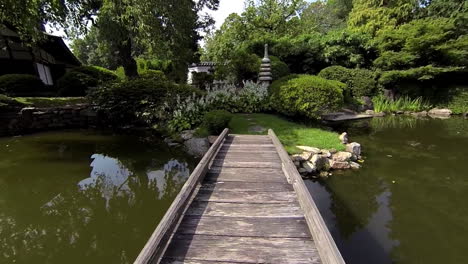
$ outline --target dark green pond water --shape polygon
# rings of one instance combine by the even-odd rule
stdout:
[[[400,117],[389,117],[351,123],[336,129],[340,131],[348,131],[352,140],[362,144],[365,157],[364,167],[358,171],[349,171],[335,175],[323,182],[306,182],[312,193],[339,248],[348,264],[384,264],[388,263],[409,264],[452,264],[468,263],[468,121],[458,117],[446,120],[431,119],[423,120]]]
[[[132,263],[161,219],[197,162],[182,152],[170,149],[160,142],[149,142],[142,136],[117,136],[92,132],[73,131],[48,133],[12,138],[0,138],[0,263]]]

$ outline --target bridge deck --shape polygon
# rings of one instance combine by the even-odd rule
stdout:
[[[310,215],[306,211],[301,196],[284,166],[277,142],[270,136],[228,135],[212,155],[211,164],[203,177],[199,182],[180,216],[175,228],[167,232],[171,233],[158,257],[150,261],[139,262],[140,257],[135,263],[188,263],[192,264],[257,263],[343,263],[340,254],[337,261],[329,261],[327,254],[316,242],[310,228]],[[329,235],[328,230],[324,231]]]

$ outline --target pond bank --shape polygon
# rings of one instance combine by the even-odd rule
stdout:
[[[7,112],[0,113],[0,136],[17,135],[27,134],[44,131],[75,128],[84,128],[95,127],[98,125],[99,121],[97,113],[91,110],[87,104],[75,104],[77,105],[40,108],[36,107],[27,107]]]

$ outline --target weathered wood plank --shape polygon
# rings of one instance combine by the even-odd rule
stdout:
[[[283,170],[290,180],[297,194],[300,205],[304,212],[305,217],[310,231],[318,249],[322,262],[326,264],[343,264],[345,263],[317,207],[302,178],[282,145],[274,132],[270,129],[268,133],[271,137],[276,147],[284,166]]]
[[[223,159],[240,158],[238,157],[253,159],[251,158],[258,159],[275,159],[279,162],[281,162],[279,155],[275,152],[253,152],[255,153],[247,152],[221,152],[217,154],[216,158],[218,159],[225,158]]]
[[[209,202],[232,203],[248,203],[271,204],[294,203],[297,199],[296,193],[292,192],[269,192],[247,191],[235,191],[237,192],[229,191],[206,191],[200,190],[194,200],[201,202]]]
[[[224,182],[215,182],[217,183],[204,182],[200,188],[200,190],[215,190],[238,191],[262,191],[266,192],[267,191],[276,192],[285,191],[289,191],[293,190],[292,185],[278,182],[270,182],[266,183],[262,182],[238,182],[234,181],[232,182],[226,181]]]
[[[264,161],[258,162],[260,161],[251,161],[253,162],[245,161],[235,161],[219,159],[215,159],[213,162],[213,166],[222,167],[246,168],[281,168],[282,166],[281,164],[277,162]]]
[[[194,201],[184,215],[195,216],[215,216],[238,217],[299,217],[303,216],[302,210],[297,202],[291,202],[280,204],[261,204],[239,203],[229,203],[207,202],[202,202]]]
[[[279,157],[270,157],[264,158],[254,155],[246,155],[242,156],[238,155],[234,156],[222,157],[222,155],[215,157],[215,160],[219,160],[233,162],[265,162],[281,164],[281,161]]]
[[[168,245],[168,241],[173,230],[177,229],[177,225],[179,224],[183,213],[189,205],[197,186],[202,180],[209,168],[209,164],[217,152],[225,138],[228,134],[229,130],[225,129],[201,160],[188,179],[162,219],[135,261],[134,264],[146,264],[155,261],[159,261]]]
[[[212,167],[209,171],[205,178],[205,181],[211,181],[209,182],[220,181],[235,181],[254,182],[258,182],[262,183],[267,184],[267,182],[279,182],[287,184],[287,180],[281,170],[277,169],[261,168],[240,168]]]
[[[292,218],[259,218],[237,217],[201,217],[185,216],[177,231],[178,234],[218,235],[225,236],[272,237],[307,238],[311,237],[304,217]]]
[[[202,235],[175,235],[166,253],[165,257],[177,260],[195,260],[218,261],[232,262],[263,263],[300,264],[305,263],[310,264],[321,263],[314,245],[314,242],[309,239],[295,238],[267,238],[245,237],[208,236]]]
[[[248,264],[250,263],[242,262],[232,262],[216,261],[196,260],[179,260],[171,258],[163,258],[161,262],[159,263],[164,264]]]

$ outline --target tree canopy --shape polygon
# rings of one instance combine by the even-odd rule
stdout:
[[[40,40],[41,35],[40,31],[46,24],[64,29],[69,37],[84,37],[84,41],[79,41],[74,45],[77,49],[84,48],[82,44],[96,45],[101,55],[109,54],[110,58],[103,58],[98,56],[97,60],[108,60],[104,63],[109,63],[113,56],[118,64],[124,66],[125,74],[129,77],[137,76],[136,56],[143,54],[159,54],[166,53],[174,62],[175,67],[185,67],[186,63],[193,61],[198,48],[197,43],[200,38],[199,31],[208,27],[214,22],[210,17],[201,13],[204,8],[213,9],[218,8],[219,0],[169,0],[165,1],[151,0],[146,1],[132,0],[43,0],[39,1],[31,0],[6,0],[1,4],[0,19],[3,24],[11,25],[26,39],[34,41]],[[98,44],[90,43],[98,39]]]

